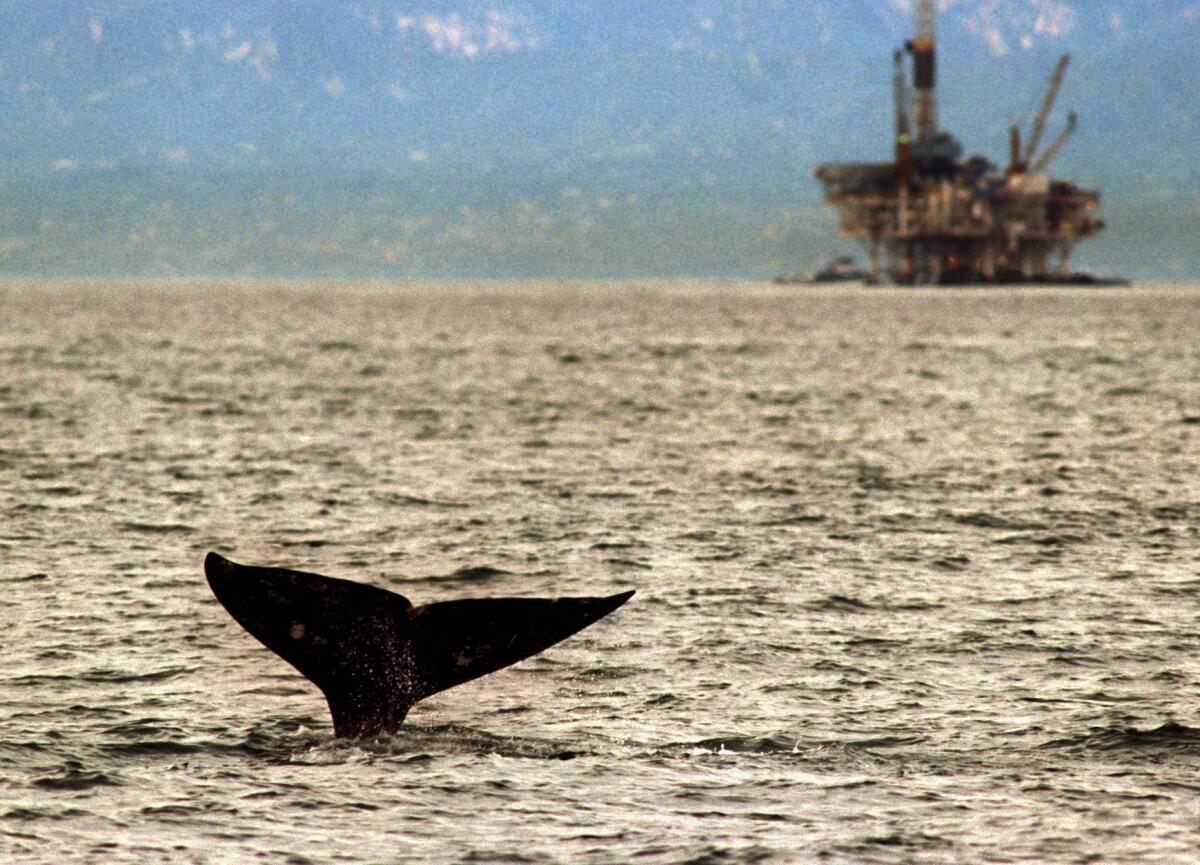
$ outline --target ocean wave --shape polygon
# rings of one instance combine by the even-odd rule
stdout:
[[[31,783],[40,789],[62,791],[76,791],[102,786],[120,786],[125,783],[112,773],[92,770],[79,761],[69,760],[60,768],[35,777]]]
[[[1103,728],[1094,728],[1080,734],[1054,739],[1042,745],[1042,749],[1065,749],[1081,751],[1111,752],[1129,752],[1162,751],[1181,752],[1200,756],[1200,730],[1169,720],[1156,727],[1145,729],[1122,725]]]

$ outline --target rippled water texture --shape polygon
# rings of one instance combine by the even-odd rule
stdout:
[[[152,862],[995,863],[1196,861],[1200,837],[1200,289],[902,292],[704,284],[367,286],[95,284],[0,287],[0,861],[17,863]],[[209,593],[200,565],[209,548],[246,562],[279,564],[370,582],[423,602],[471,596],[598,594],[638,588],[629,605],[544,655],[418,704],[400,735],[361,743],[335,742],[320,693],[238,627]]]

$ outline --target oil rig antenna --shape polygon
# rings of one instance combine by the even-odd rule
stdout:
[[[1060,59],[1051,77],[1049,86],[1044,96],[1039,109],[1034,119],[1030,137],[1026,145],[1021,161],[1027,164],[1032,161],[1045,130],[1048,118],[1052,110],[1062,84],[1066,70],[1071,58],[1070,54],[1066,53]]]
[[[1010,147],[1010,158],[1007,173],[1009,177],[1025,173],[1026,166],[1022,159],[1021,135],[1019,126],[1015,124],[1010,127],[1009,133]]]
[[[935,0],[919,0],[916,9],[916,34],[905,46],[913,56],[914,100],[914,110],[918,141],[924,143],[931,141],[938,131],[936,88],[936,17]]]
[[[908,106],[910,99],[903,62],[903,54],[898,49],[894,54],[894,74],[893,81],[895,116],[895,137],[897,180],[906,184],[910,181],[912,173],[911,130]]]

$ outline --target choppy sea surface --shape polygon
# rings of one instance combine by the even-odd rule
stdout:
[[[638,284],[3,284],[0,293],[0,861],[7,863],[916,863],[1183,862],[1200,860],[1200,287],[915,291],[674,282]],[[245,563],[281,565],[369,582],[420,603],[465,597],[638,594],[618,612],[540,656],[418,704],[400,734],[362,742],[335,741],[321,693],[240,628],[210,595],[200,563],[210,548]]]

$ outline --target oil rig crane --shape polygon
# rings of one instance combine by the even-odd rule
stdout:
[[[1044,96],[1040,107],[1033,121],[1032,132],[1022,156],[1022,161],[1028,165],[1031,161],[1043,135],[1049,115],[1052,110],[1063,81],[1067,67],[1070,61],[1070,54],[1066,53],[1061,57],[1051,77],[1050,84]]]

